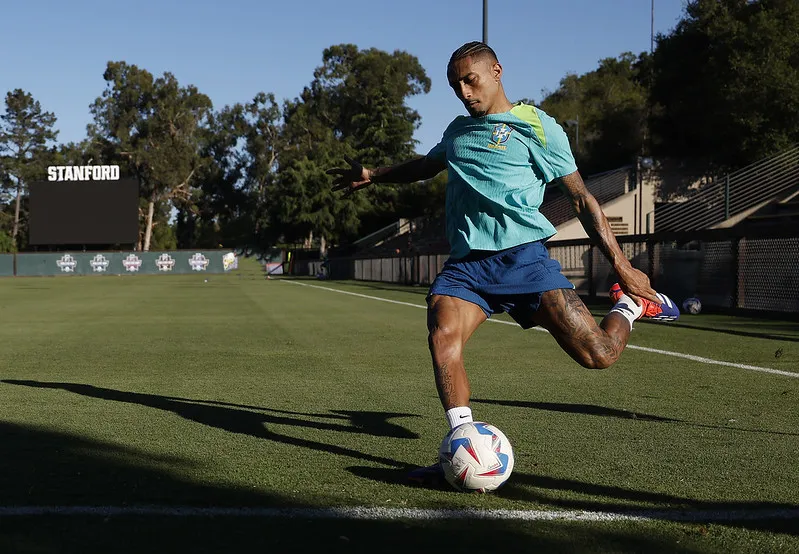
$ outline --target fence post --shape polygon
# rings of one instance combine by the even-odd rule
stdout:
[[[594,276],[594,264],[593,260],[594,254],[594,246],[590,244],[588,251],[588,255],[587,259],[588,265],[588,281],[589,289],[588,294],[591,299],[596,298],[596,286]]]
[[[732,258],[732,266],[733,264],[732,272],[734,276],[734,283],[732,303],[731,308],[735,309],[739,307],[739,302],[741,299],[741,283],[740,260],[741,237],[737,237],[733,239]]]
[[[655,242],[651,240],[647,240],[646,243],[648,255],[648,260],[649,264],[648,271],[648,275],[651,283],[654,288],[655,285],[654,281],[655,273]]]
[[[728,173],[725,179],[725,220],[729,219],[730,215],[730,178]]]

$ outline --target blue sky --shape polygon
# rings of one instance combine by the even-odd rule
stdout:
[[[322,50],[333,44],[352,43],[363,49],[404,50],[418,57],[433,83],[429,94],[412,98],[408,103],[422,115],[422,125],[415,135],[420,153],[425,153],[437,142],[449,121],[464,110],[447,85],[444,69],[452,51],[467,41],[482,39],[482,0],[409,0],[399,1],[363,0],[216,0],[173,1],[167,0],[84,0],[56,1],[29,0],[5,3],[0,11],[5,22],[0,50],[0,94],[21,87],[58,117],[59,143],[81,140],[91,119],[88,106],[106,88],[102,75],[108,60],[125,61],[159,75],[168,70],[184,85],[193,84],[212,99],[215,108],[250,100],[258,91],[273,92],[278,100],[293,98],[312,80],[313,70],[321,64]],[[504,85],[511,100],[525,97],[540,101],[545,90],[554,90],[566,73],[583,73],[596,68],[598,60],[628,51],[636,53],[649,50],[651,0],[489,0],[488,43],[495,49],[505,70]],[[663,34],[674,28],[683,11],[685,0],[655,0],[655,32]]]

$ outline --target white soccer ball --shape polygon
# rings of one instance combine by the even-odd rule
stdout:
[[[510,476],[514,465],[514,456],[511,444],[503,432],[494,426],[483,422],[472,422],[462,424],[451,430],[444,438],[439,450],[439,460],[446,479],[455,489],[466,492],[489,492],[495,490],[504,484]]]
[[[702,305],[700,300],[696,297],[692,297],[684,300],[682,306],[684,313],[695,315],[700,313],[702,309]]]

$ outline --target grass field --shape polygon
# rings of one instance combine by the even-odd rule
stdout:
[[[264,280],[254,262],[245,261],[238,272],[224,275],[22,278],[1,279],[0,378],[0,552],[423,552],[467,549],[471,552],[799,552],[799,323],[709,315],[685,316],[676,324],[636,324],[630,347],[611,369],[596,372],[578,368],[547,334],[492,322],[481,327],[466,347],[475,417],[499,426],[515,445],[516,467],[508,485],[495,494],[475,495],[405,486],[402,479],[409,468],[433,462],[446,426],[434,387],[426,341],[424,289],[374,283]]]

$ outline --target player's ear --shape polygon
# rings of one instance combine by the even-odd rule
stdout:
[[[492,69],[492,73],[495,81],[499,81],[500,80],[502,75],[503,69],[500,63],[496,62],[493,66]]]

